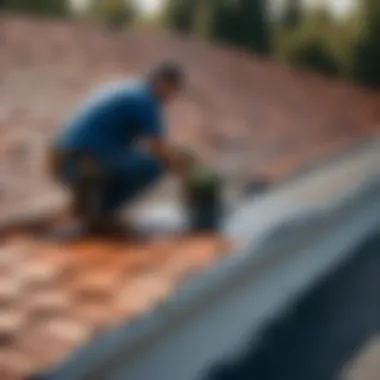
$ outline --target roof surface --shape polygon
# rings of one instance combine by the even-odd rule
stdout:
[[[193,146],[207,161],[222,169],[231,183],[239,185],[257,176],[267,177],[271,181],[279,180],[323,157],[341,152],[362,139],[367,139],[380,130],[380,95],[345,83],[325,80],[321,77],[295,71],[241,52],[216,47],[167,35],[156,35],[133,32],[113,34],[90,25],[43,20],[16,19],[2,16],[0,20],[1,35],[0,46],[0,159],[2,163],[0,170],[0,207],[13,208],[27,197],[30,202],[32,195],[51,194],[55,187],[47,180],[41,163],[44,145],[96,85],[134,73],[139,74],[161,59],[175,58],[184,63],[190,75],[188,93],[169,110],[169,135],[172,140]]]
[[[210,266],[225,252],[220,240],[212,236],[199,236],[153,239],[148,242],[94,240],[89,238],[63,242],[54,241],[39,237],[33,232],[29,234],[14,231],[1,246],[0,267],[0,378],[4,380],[22,379],[28,375],[45,370],[62,359],[74,349],[79,347],[106,328],[133,320],[168,298],[184,280]]]
[[[266,177],[275,182],[326,156],[339,153],[380,131],[379,95],[339,82],[329,82],[317,76],[293,71],[245,54],[169,36],[155,36],[132,32],[116,36],[92,26],[44,20],[31,20],[1,17],[0,22],[0,211],[5,215],[40,207],[34,203],[34,199],[45,201],[48,196],[60,192],[45,175],[43,164],[44,148],[49,139],[92,87],[103,81],[147,69],[157,60],[169,57],[180,58],[188,67],[191,85],[188,94],[169,111],[170,135],[173,140],[190,144],[209,162],[225,170],[228,182],[240,185],[258,175]],[[185,278],[213,265],[226,252],[220,238],[212,236],[161,237],[142,242],[115,242],[84,239],[74,242],[49,240],[30,229],[17,229],[2,231],[0,263],[0,379],[18,379],[49,366],[86,341],[100,329],[135,318],[170,295]],[[170,197],[174,190],[166,188],[164,193],[154,194],[161,199]]]

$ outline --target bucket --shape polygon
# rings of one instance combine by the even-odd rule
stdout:
[[[216,232],[219,230],[223,212],[221,191],[222,185],[221,179],[217,175],[206,169],[195,169],[185,183],[185,209],[188,214],[189,226],[190,230],[196,232]]]

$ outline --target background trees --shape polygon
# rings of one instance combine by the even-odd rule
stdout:
[[[266,55],[278,59],[286,64],[317,72],[324,75],[342,77],[363,84],[374,87],[380,86],[380,2],[376,0],[360,0],[357,7],[352,12],[339,16],[333,14],[328,1],[318,3],[319,7],[314,9],[306,8],[301,0],[258,0],[162,0],[162,12],[154,16],[150,15],[148,22],[142,25],[171,29],[178,33],[227,44],[258,54]],[[138,10],[138,0],[88,0],[87,6],[84,12],[87,17],[101,22],[113,28],[122,28],[148,18]],[[70,0],[0,0],[0,10],[8,10],[63,17],[70,17]]]
[[[44,14],[58,16],[66,16],[70,13],[69,10],[70,10],[69,3],[65,0],[3,0],[0,3],[0,9],[7,10],[28,12],[36,14]]]
[[[131,24],[136,20],[137,16],[137,10],[134,2],[130,0],[91,0],[88,11],[93,18],[103,23],[112,28],[116,28],[118,29]]]

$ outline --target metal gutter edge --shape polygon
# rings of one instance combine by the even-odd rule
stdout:
[[[351,249],[380,225],[380,184],[377,165],[380,152],[377,144],[372,149],[337,164],[335,170],[327,168],[311,175],[270,194],[249,207],[242,206],[244,217],[237,212],[236,218],[241,225],[251,223],[252,227],[245,230],[243,236],[250,237],[249,248],[222,261],[213,268],[188,282],[178,290],[172,298],[140,319],[126,326],[110,330],[71,356],[44,378],[54,380],[141,380],[159,379],[172,380],[193,380],[214,362],[244,346],[244,336],[254,327],[259,334],[260,327],[267,319],[279,314],[290,301],[306,290],[336,265],[346,258]],[[315,186],[329,179],[337,182],[323,191],[318,186],[314,193]],[[271,210],[264,224],[260,212]],[[343,192],[347,187],[351,183],[350,191]],[[292,210],[296,204],[298,210]]]

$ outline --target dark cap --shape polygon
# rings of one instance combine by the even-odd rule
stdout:
[[[171,61],[166,61],[156,66],[151,72],[149,76],[149,80],[153,82],[159,79],[162,79],[168,82],[174,86],[178,88],[183,88],[185,84],[185,76],[184,71],[182,67],[179,63]]]

